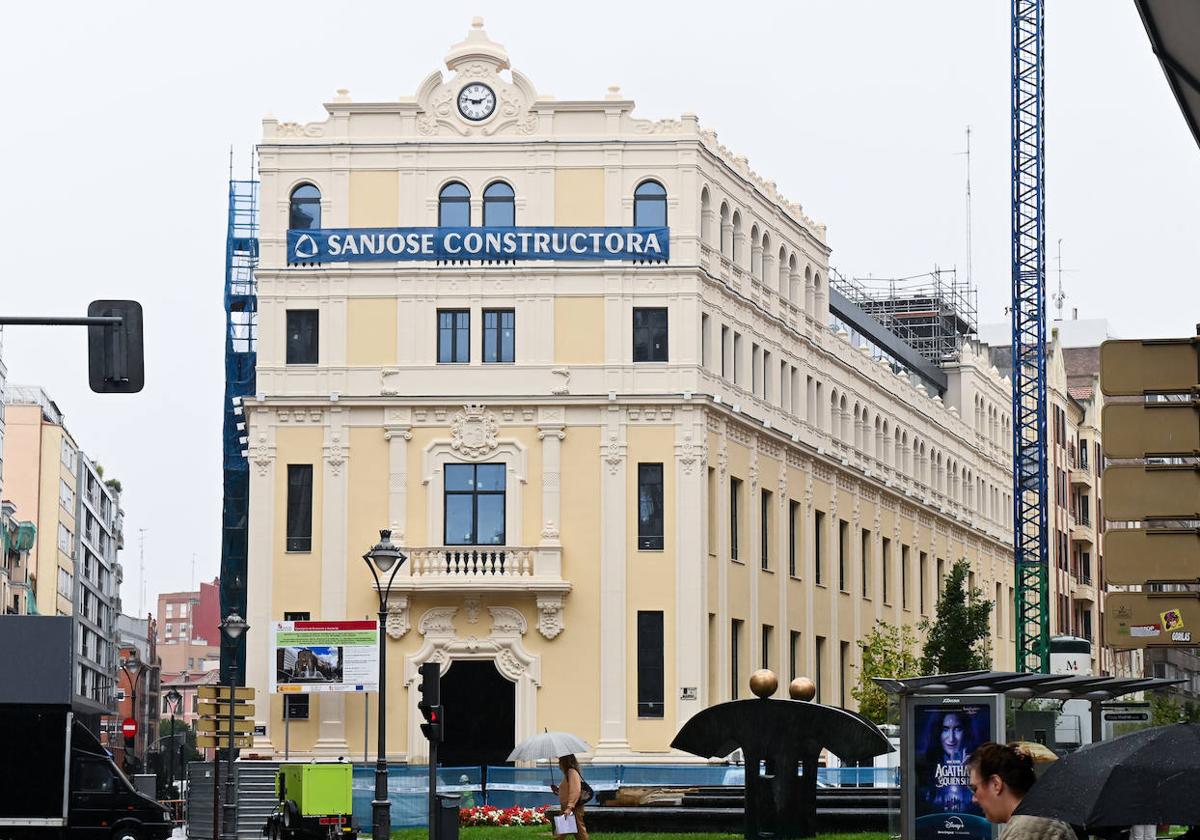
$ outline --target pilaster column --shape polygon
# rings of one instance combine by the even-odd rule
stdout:
[[[675,699],[677,726],[681,726],[703,706],[700,698],[705,690],[705,666],[707,659],[706,583],[708,548],[707,543],[708,527],[697,527],[708,518],[698,514],[707,510],[707,435],[703,412],[690,406],[682,406],[676,428],[675,461],[676,503],[675,508],[675,604],[675,646],[676,684],[678,688],[693,688],[695,699],[683,700],[681,690]]]
[[[626,554],[627,532],[626,450],[624,412],[618,405],[608,407],[602,422],[599,466],[601,479],[600,636],[604,641],[600,648],[600,738],[593,754],[598,759],[628,755],[626,674],[628,623],[626,600],[627,561]]]
[[[560,546],[561,516],[561,443],[565,438],[565,407],[559,406],[539,408],[538,436],[542,444],[542,515],[543,521],[540,535],[541,545]]]
[[[346,524],[348,516],[349,424],[348,411],[335,406],[328,409],[323,448],[322,540],[321,551],[321,617],[326,620],[341,620],[347,616],[347,543]],[[345,699],[341,694],[327,693],[319,696],[317,702],[319,721],[317,740],[313,748],[314,754],[341,756],[350,753],[345,728]]]
[[[406,542],[407,508],[407,445],[411,438],[411,408],[388,408],[385,414],[384,439],[388,442],[389,464],[388,507],[388,523],[393,533],[392,538],[397,545],[404,546]]]
[[[248,434],[251,442],[249,448],[249,490],[247,584],[247,620],[253,630],[247,636],[246,685],[256,688],[261,700],[256,705],[255,725],[266,727],[265,735],[254,737],[253,750],[265,752],[275,752],[272,742],[272,722],[268,666],[271,660],[269,651],[270,623],[274,619],[272,603],[272,573],[274,565],[274,519],[276,479],[274,412],[264,408],[255,408],[246,412]],[[282,729],[277,733],[282,747]]]

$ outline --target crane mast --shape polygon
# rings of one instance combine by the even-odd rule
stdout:
[[[1044,180],[1044,0],[1012,0],[1011,111],[1012,265],[1013,474],[1015,595],[1017,615],[1016,664],[1019,671],[1049,673],[1049,575],[1047,485],[1047,417]]]

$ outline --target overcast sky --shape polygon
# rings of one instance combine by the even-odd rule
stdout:
[[[612,83],[637,102],[636,116],[665,119],[689,111],[827,228],[833,263],[846,275],[897,277],[966,264],[964,128],[972,126],[973,268],[983,321],[1002,321],[1010,294],[1009,156],[1009,3],[998,0],[925,2],[663,3],[442,3],[212,2],[185,7],[172,3],[19,3],[8,8],[0,32],[0,77],[6,112],[0,142],[5,188],[0,210],[5,256],[0,308],[7,313],[81,315],[92,298],[137,298],[146,307],[146,389],[138,396],[99,396],[87,391],[84,331],[79,328],[7,328],[2,344],[11,383],[39,383],[56,399],[77,442],[125,487],[125,610],[139,611],[138,530],[145,528],[146,609],[158,592],[182,589],[218,573],[220,542],[224,239],[229,149],[243,178],[265,114],[302,122],[324,119],[322,104],[343,86],[360,102],[410,96],[477,16],[539,90],[564,98],[601,98]],[[1078,307],[1080,318],[1107,318],[1121,337],[1191,335],[1200,312],[1197,282],[1200,157],[1154,57],[1132,0],[1048,0],[1047,27],[1047,236],[1051,267],[1061,237],[1067,313]]]

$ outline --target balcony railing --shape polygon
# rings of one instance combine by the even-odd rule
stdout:
[[[534,577],[534,550],[526,548],[496,548],[472,546],[413,549],[409,554],[410,576],[425,578],[438,576],[453,577],[479,576],[484,577]]]

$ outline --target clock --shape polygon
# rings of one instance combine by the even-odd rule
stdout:
[[[458,98],[458,108],[463,117],[472,121],[481,121],[488,118],[494,112],[496,105],[496,97],[491,88],[484,84],[476,82],[466,85],[460,92]]]

